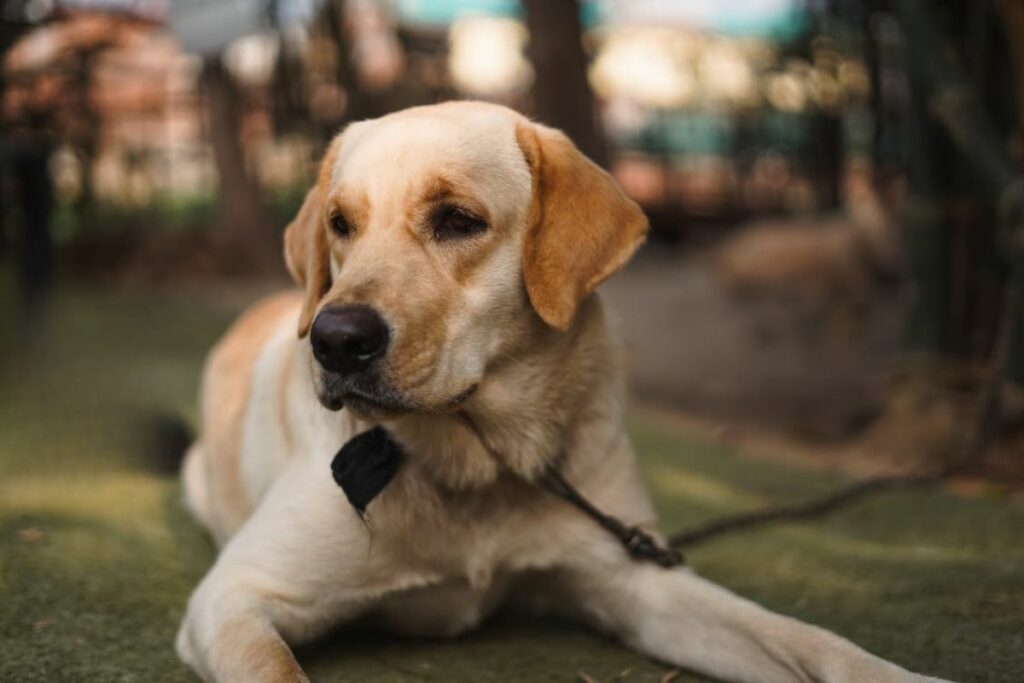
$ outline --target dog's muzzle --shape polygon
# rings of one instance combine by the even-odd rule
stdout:
[[[311,327],[310,342],[314,357],[322,369],[317,389],[318,398],[324,406],[331,410],[338,410],[347,405],[364,413],[397,412],[402,404],[382,376],[380,361],[386,356],[391,338],[390,329],[381,315],[371,307],[363,305],[328,306],[318,314]]]

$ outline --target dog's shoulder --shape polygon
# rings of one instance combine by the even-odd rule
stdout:
[[[269,296],[255,303],[240,316],[210,352],[203,375],[200,397],[201,415],[200,439],[205,471],[210,478],[211,505],[215,508],[216,525],[215,534],[222,537],[238,527],[250,511],[252,502],[246,492],[241,473],[241,455],[243,421],[253,393],[254,369],[268,343],[287,325],[296,330],[298,313],[302,303],[301,292],[291,291]]]
[[[289,321],[296,318],[302,303],[301,292],[289,291],[269,296],[257,302],[244,312],[215,346],[208,357],[204,374],[201,401],[203,408],[205,428],[218,428],[236,431],[252,391],[253,368],[269,340]]]

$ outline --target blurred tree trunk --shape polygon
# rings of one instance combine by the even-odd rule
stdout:
[[[358,26],[353,26],[347,12],[348,0],[329,0],[325,5],[324,16],[327,33],[336,50],[335,79],[345,92],[346,102],[341,124],[381,116],[401,109],[455,98],[458,94],[447,88],[427,84],[427,79],[419,78],[407,72],[406,78],[387,84],[367,84],[358,67],[353,53],[358,49]],[[391,24],[387,30],[394,31],[393,37],[407,56],[409,47],[403,44],[401,33]],[[382,15],[378,19],[391,21],[382,5],[378,10]]]
[[[34,140],[28,144],[19,146],[16,156],[15,165],[21,199],[24,228],[21,237],[21,251],[19,263],[19,278],[25,303],[35,305],[47,292],[52,282],[54,244],[50,231],[50,224],[54,200],[53,185],[49,170],[50,146],[41,140]]]
[[[1006,105],[1016,89],[1006,83],[1006,74],[993,73],[994,68],[1006,65],[1009,46],[989,32],[993,25],[990,4],[949,7],[916,0],[897,0],[895,7],[907,39],[913,87],[918,88],[918,97],[929,118],[928,125],[937,127],[956,156],[930,159],[927,169],[916,165],[909,168],[912,187],[929,173],[935,175],[957,173],[967,178],[974,198],[985,210],[976,212],[981,218],[973,227],[993,255],[1011,268],[1010,287],[1019,292],[1024,278],[1024,180],[1019,159],[1009,152],[1008,139],[1018,113]],[[995,347],[994,324],[985,331],[983,321],[974,315],[963,317],[972,328],[966,332],[987,337],[982,344],[968,344],[960,353]],[[1021,381],[1022,330],[1018,322],[1012,334],[1008,370],[1011,378]],[[968,78],[954,46],[959,46],[968,65],[974,66],[975,82]],[[1015,321],[1024,320],[1024,301],[1013,296]],[[977,308],[984,295],[967,290],[966,305]],[[985,273],[984,264],[965,273],[975,280]],[[985,14],[965,15],[969,10]],[[966,28],[974,27],[973,38]]]
[[[1006,40],[1011,58],[1010,69],[1015,85],[1015,95],[1016,135],[1019,142],[1024,134],[1024,5],[1018,0],[998,0],[997,5],[999,17],[1006,32]],[[1010,286],[1015,303],[1015,313],[1012,324],[1016,334],[1012,337],[1007,360],[1007,373],[1010,379],[1024,386],[1024,263],[1018,263],[1011,273]],[[1024,241],[1018,234],[1016,244],[1018,261],[1024,260]]]
[[[347,122],[376,117],[386,112],[379,111],[373,100],[362,86],[351,56],[352,46],[347,30],[346,10],[347,0],[329,0],[325,9],[328,32],[337,53],[335,69],[337,83],[345,90],[346,101],[344,121]]]
[[[530,39],[527,52],[535,71],[533,90],[533,113],[540,122],[562,130],[571,138],[584,153],[600,165],[607,166],[607,150],[598,126],[594,98],[587,79],[587,57],[584,51],[579,0],[524,0]]]
[[[917,82],[911,82],[911,107],[909,112],[907,173],[909,194],[905,212],[905,252],[912,295],[905,330],[906,345],[911,353],[930,355],[946,354],[952,351],[951,312],[950,292],[951,286],[951,244],[950,227],[947,220],[947,202],[955,191],[951,172],[957,162],[946,134],[930,119],[923,90]]]
[[[208,57],[203,61],[202,80],[206,95],[209,120],[209,135],[219,179],[218,193],[221,204],[219,223],[212,238],[213,246],[222,264],[230,270],[245,271],[257,271],[269,266],[277,256],[278,250],[262,200],[259,188],[247,170],[240,134],[243,113],[241,100],[237,85],[219,57]]]
[[[0,194],[5,201],[0,205],[0,223],[17,213],[11,209],[20,208],[21,228],[12,245],[6,242],[7,235],[0,234],[0,258],[4,256],[5,249],[14,246],[17,260],[21,332],[29,339],[43,320],[42,309],[52,284],[54,271],[54,243],[52,235],[52,217],[54,205],[54,188],[49,166],[52,147],[49,136],[37,132],[15,131],[0,128]],[[31,29],[31,24],[8,20],[0,22],[0,63],[18,39]],[[6,89],[4,74],[0,73],[0,101]],[[15,192],[5,194],[4,187],[10,180]],[[0,233],[10,226],[0,226]]]
[[[102,121],[90,95],[93,85],[93,78],[97,63],[107,46],[101,44],[83,48],[77,53],[71,78],[78,111],[74,127],[69,131],[75,141],[75,146],[81,162],[81,186],[74,203],[74,210],[79,224],[87,229],[93,229],[96,221],[95,170],[98,153],[101,145],[100,134],[102,127]]]

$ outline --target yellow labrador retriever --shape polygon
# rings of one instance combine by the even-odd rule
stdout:
[[[268,299],[247,312],[210,355],[202,386],[202,432],[183,465],[187,506],[223,547],[217,561],[192,596],[176,643],[180,657],[208,681],[240,683],[307,681],[288,644],[307,640],[342,622],[357,620],[408,634],[454,635],[475,627],[505,600],[582,619],[656,659],[733,682],[907,683],[929,681],[876,657],[826,631],[767,611],[685,570],[632,559],[618,540],[572,506],[533,483],[552,465],[593,503],[627,523],[653,528],[655,517],[623,428],[623,354],[593,289],[625,263],[644,238],[648,224],[640,209],[563,135],[501,107],[474,102],[416,108],[350,126],[331,143],[315,186],[284,236],[287,266],[304,291]],[[405,451],[405,461],[361,519],[331,478],[331,458],[350,437],[382,424]]]

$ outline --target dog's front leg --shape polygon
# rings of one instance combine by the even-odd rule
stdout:
[[[359,614],[366,602],[353,588],[365,573],[365,532],[328,477],[314,467],[297,466],[273,486],[253,515],[223,549],[216,563],[192,595],[176,643],[180,658],[206,680],[218,683],[297,683],[308,681],[288,646],[317,636],[331,625]]]
[[[606,557],[579,564],[570,574],[579,609],[602,629],[616,634],[630,646],[656,659],[727,681],[742,683],[923,683],[939,680],[918,676],[870,654],[831,632],[769,611],[706,580],[685,568],[666,569],[647,563],[637,563],[606,547]]]

